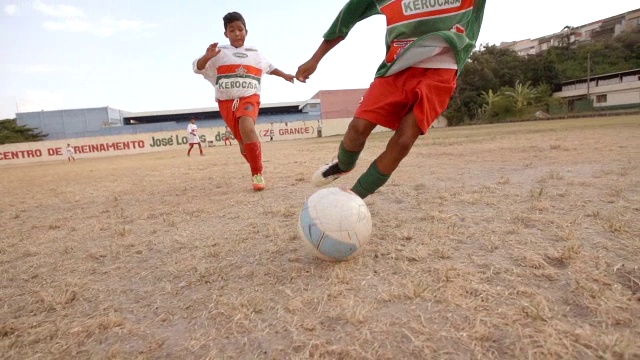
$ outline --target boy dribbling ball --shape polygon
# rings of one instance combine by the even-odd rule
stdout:
[[[208,46],[205,54],[193,62],[193,69],[195,73],[200,74],[214,86],[220,112],[225,122],[232,132],[239,145],[241,153],[250,166],[254,191],[259,191],[265,188],[262,159],[261,144],[255,129],[260,103],[261,78],[264,73],[277,76],[293,83],[294,76],[283,72],[270,63],[255,47],[245,46],[245,42],[248,32],[245,20],[238,12],[230,12],[223,17],[225,37],[229,39],[230,45],[220,45],[216,42]]]
[[[373,15],[382,14],[387,18],[386,45],[387,55],[379,67],[374,80],[365,94],[345,135],[339,146],[337,159],[323,166],[313,175],[312,182],[317,186],[327,185],[353,169],[370,133],[378,124],[395,131],[386,148],[359,178],[351,190],[363,199],[384,185],[403,159],[407,156],[418,137],[425,134],[435,120],[445,111],[456,86],[456,79],[474,48],[479,34],[485,7],[485,0],[465,0],[437,2],[390,0],[352,0],[347,2],[329,29],[324,35],[324,40],[311,58],[299,67],[295,77],[303,83],[314,73],[322,58],[334,47],[344,39],[356,23]]]

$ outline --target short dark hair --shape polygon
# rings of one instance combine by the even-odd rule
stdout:
[[[242,23],[246,30],[246,23],[244,18],[240,13],[236,12],[229,12],[223,17],[224,27],[226,32],[228,25],[234,22],[239,21]]]

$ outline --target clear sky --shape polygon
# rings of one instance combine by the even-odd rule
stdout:
[[[246,44],[255,46],[281,70],[294,74],[298,66],[309,58],[320,42],[322,36],[346,0],[297,1],[289,0],[175,0],[154,2],[149,0],[0,0],[0,119],[14,117],[15,112],[108,106],[127,111],[144,111],[199,108],[215,106],[213,87],[206,80],[192,72],[191,63],[213,42],[225,43],[221,16],[230,11],[240,11],[245,17],[249,32]],[[367,87],[384,55],[384,16],[375,16],[357,25],[347,39],[336,48],[324,59],[316,73],[306,84],[290,84],[277,77],[267,76],[263,79],[262,103],[306,100],[320,90]],[[507,41],[538,37],[560,31],[565,25],[577,26],[635,9],[634,1],[613,1],[606,4],[573,0],[557,1],[546,0],[526,1],[488,0],[479,42],[494,44]]]

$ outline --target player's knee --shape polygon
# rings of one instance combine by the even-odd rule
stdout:
[[[410,151],[414,144],[416,139],[412,136],[406,135],[402,136],[398,136],[393,143],[393,144],[392,148],[397,151],[397,152],[405,155]]]
[[[349,130],[352,134],[353,135],[360,138],[367,138],[371,131],[368,126],[367,122],[360,119],[354,119],[349,125]]]
[[[372,130],[371,123],[365,120],[356,118],[349,125],[346,136],[352,144],[363,144],[366,140],[370,134]]]

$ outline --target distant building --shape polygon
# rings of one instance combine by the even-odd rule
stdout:
[[[129,113],[109,107],[101,107],[99,108],[93,108],[47,111],[27,112],[17,113],[16,116],[18,125],[25,125],[32,128],[36,128],[44,133],[49,135],[46,139],[59,139],[86,136],[97,135],[106,129],[121,127],[123,124],[123,118]]]
[[[321,118],[324,119],[347,118],[353,116],[359,104],[367,89],[345,89],[341,90],[321,90],[310,99],[319,101],[321,105]]]
[[[129,112],[106,107],[101,108],[57,110],[53,111],[25,112],[16,114],[18,124],[37,129],[48,135],[47,140],[88,137],[184,130],[191,118],[197,118],[199,127],[208,127],[225,126],[217,107],[208,108],[139,112]],[[320,120],[320,109],[312,109],[304,106],[307,102],[292,102],[289,103],[261,104],[258,123],[274,123],[300,121]]]
[[[568,111],[575,111],[578,103],[585,103],[585,101],[595,109],[604,109],[631,108],[640,107],[640,69],[633,70],[614,73],[573,80],[562,82],[556,89],[553,96],[567,100]]]
[[[166,131],[185,130],[190,118],[196,118],[200,127],[213,127],[224,126],[224,122],[217,107],[139,112],[131,112],[114,109],[109,106],[100,108],[74,109],[16,113],[18,125],[26,125],[48,134],[47,140],[100,136],[145,133]],[[258,123],[287,123],[299,121],[317,121],[329,119],[352,117],[366,89],[356,90],[336,90],[320,91],[310,99],[305,101],[265,104],[261,104]]]
[[[575,27],[567,26],[559,32],[538,38],[534,39],[527,39],[518,41],[506,42],[501,43],[498,47],[511,49],[522,56],[534,55],[544,51],[554,46],[570,46],[590,41],[596,39],[609,39],[621,34],[631,32],[636,29],[640,29],[640,9],[636,9],[628,12],[604,19]]]
[[[101,108],[60,110],[16,113],[17,124],[31,127],[48,134],[47,140],[145,133],[184,130],[191,118],[195,118],[200,128],[224,126],[224,122],[217,107],[140,112],[129,112],[106,107]],[[258,124],[271,123],[289,123],[301,121],[319,122],[327,120],[353,117],[366,89],[347,89],[343,90],[326,90],[320,91],[306,101],[261,104],[258,120]],[[447,126],[447,120],[441,117],[434,123],[434,127]]]

